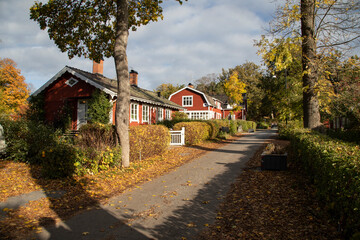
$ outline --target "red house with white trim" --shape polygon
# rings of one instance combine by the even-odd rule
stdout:
[[[115,123],[115,109],[117,94],[117,81],[103,76],[103,61],[100,64],[94,63],[92,73],[75,68],[66,66],[41,87],[31,95],[36,96],[43,93],[45,108],[45,118],[47,122],[55,122],[61,115],[65,107],[71,108],[71,115],[72,121],[71,126],[72,130],[78,130],[80,126],[87,123],[87,111],[88,107],[87,103],[96,89],[105,92],[109,100],[114,105],[110,113],[110,123]],[[184,110],[184,108],[158,95],[157,93],[137,87],[138,79],[138,73],[132,70],[130,73],[130,82],[131,86],[130,93],[130,125],[152,124],[167,119],[171,119],[172,112],[182,110]]]
[[[245,119],[245,108],[240,111],[233,111],[233,107],[225,101],[218,100],[220,97],[224,98],[224,96],[214,97],[206,94],[198,90],[194,89],[193,85],[190,83],[188,86],[181,89],[174,93],[169,96],[169,100],[187,109],[184,111],[190,119],[201,119],[205,120],[214,119]]]

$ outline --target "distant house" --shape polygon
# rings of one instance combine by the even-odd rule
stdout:
[[[245,108],[240,111],[233,111],[233,106],[228,103],[228,98],[225,96],[219,96],[219,98],[212,96],[210,96],[198,90],[194,89],[193,85],[189,83],[189,85],[170,95],[169,100],[187,109],[184,111],[190,119],[201,119],[205,120],[214,119],[245,119]],[[221,97],[227,100],[222,101],[218,99]]]
[[[117,81],[103,76],[103,62],[99,63],[94,63],[92,73],[75,68],[66,66],[35,92],[31,96],[35,96],[41,93],[44,94],[45,108],[45,117],[48,122],[54,122],[61,113],[65,106],[69,106],[72,112],[71,115],[72,121],[71,128],[76,131],[82,125],[88,122],[87,112],[88,108],[88,102],[91,97],[93,92],[98,89],[106,93],[113,107],[110,113],[110,123],[115,123],[115,109],[117,94]],[[184,110],[184,108],[158,95],[157,93],[137,87],[138,79],[138,72],[131,70],[129,80],[131,85],[130,94],[130,125],[152,124],[167,119],[171,119],[172,112],[182,110]]]

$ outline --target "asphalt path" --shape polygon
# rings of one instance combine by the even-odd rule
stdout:
[[[264,130],[245,135],[235,141],[215,150],[205,149],[210,152],[182,166],[170,173],[143,184],[110,199],[108,204],[100,206],[96,209],[86,211],[51,227],[44,227],[42,232],[29,239],[107,239],[125,239],[129,240],[154,239],[194,239],[198,233],[216,220],[218,206],[223,200],[230,187],[242,170],[246,163],[263,143],[276,136],[276,130]]]

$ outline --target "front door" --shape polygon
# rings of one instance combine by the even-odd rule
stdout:
[[[87,109],[88,107],[87,100],[81,99],[78,100],[77,109],[77,131],[83,125],[87,123]]]

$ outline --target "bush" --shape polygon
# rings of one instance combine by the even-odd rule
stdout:
[[[39,158],[39,154],[42,150],[48,146],[54,146],[56,143],[56,139],[59,133],[54,131],[53,129],[45,125],[31,121],[21,120],[2,120],[1,124],[3,125],[4,130],[5,140],[7,144],[6,153],[6,158],[10,160],[23,162],[27,162],[33,164],[39,164],[43,161]]]
[[[182,127],[185,127],[185,143],[188,145],[193,145],[198,144],[210,138],[211,127],[207,123],[203,122],[183,122],[174,125],[174,130],[181,130]]]
[[[163,125],[170,129],[173,129],[174,125],[181,122],[190,122],[193,120],[187,119],[174,119],[170,120],[166,120],[156,123],[159,125]]]
[[[265,122],[260,122],[258,123],[257,124],[257,129],[268,129],[270,127],[269,123]]]
[[[170,135],[169,130],[165,126],[159,125],[141,125],[139,126],[131,126],[129,134],[130,140],[130,161],[136,161],[141,159],[142,160],[152,156],[159,155],[165,152],[168,147],[170,143]]]
[[[57,178],[62,178],[72,176],[75,172],[75,167],[76,169],[75,163],[77,159],[76,152],[75,148],[72,145],[64,143],[59,143],[55,146],[51,146],[47,147],[39,154],[42,159],[42,172],[45,177],[54,179]]]
[[[188,115],[186,113],[178,111],[176,111],[172,113],[172,120],[189,120]]]
[[[291,141],[293,151],[296,155],[295,159],[301,162],[307,172],[311,177],[317,189],[317,193],[321,200],[326,204],[326,208],[331,212],[336,220],[340,222],[346,236],[349,237],[354,234],[359,234],[360,224],[360,170],[359,166],[360,160],[360,150],[358,145],[332,139],[329,137],[320,133],[302,129],[289,129],[282,129],[281,135],[288,137]]]
[[[115,128],[112,124],[90,123],[91,124],[86,124],[81,127],[77,136],[74,141],[77,149],[76,172],[79,175],[87,173],[96,173],[101,170],[105,170],[120,164],[121,158],[121,149],[116,146],[116,135]]]
[[[241,120],[236,120],[237,123],[237,127],[241,126],[244,132],[245,131],[249,131],[247,130],[252,129],[256,130],[256,126],[257,126],[255,122],[251,121]]]
[[[349,142],[353,142],[359,144],[360,144],[360,131],[359,129],[343,130],[336,130],[328,129],[327,131],[327,135],[331,136],[330,137],[345,141]]]
[[[92,97],[89,101],[88,106],[88,114],[91,122],[94,123],[108,124],[109,122],[109,113],[112,107],[112,105],[109,101],[105,93],[99,90],[95,90],[92,95]]]
[[[230,124],[230,134],[236,134],[237,132],[237,123],[235,121],[231,121]]]

